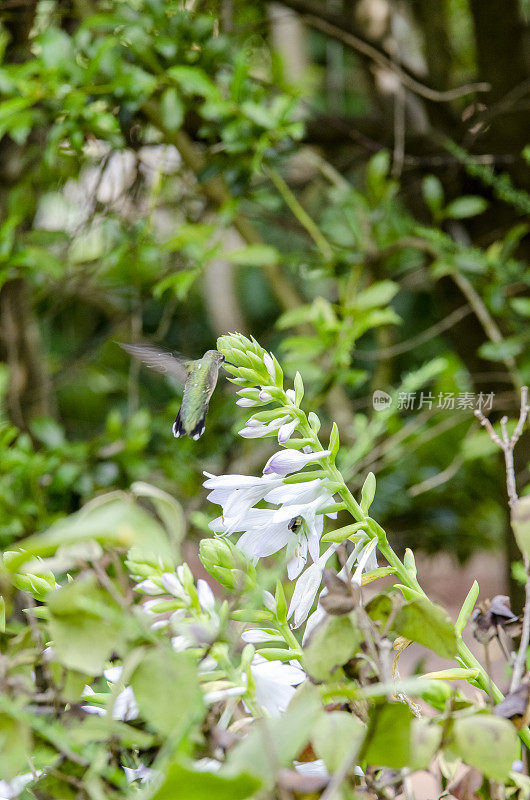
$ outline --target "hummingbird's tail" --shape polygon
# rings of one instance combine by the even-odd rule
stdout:
[[[181,436],[188,435],[195,440],[199,439],[205,431],[205,419],[207,408],[204,414],[195,427],[189,431],[185,429],[181,419],[181,414],[180,409],[173,424],[173,434],[177,439]]]

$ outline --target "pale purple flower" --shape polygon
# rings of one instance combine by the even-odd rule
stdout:
[[[136,590],[149,595],[161,595],[161,588],[155,582],[150,579],[147,579],[142,581],[136,585]]]
[[[142,764],[137,768],[122,767],[128,783],[132,783],[136,781],[143,783],[150,780],[158,774],[156,770],[153,770],[143,764]]]
[[[282,475],[284,476],[302,469],[309,463],[323,459],[331,454],[329,450],[325,450],[314,453],[305,454],[299,451],[290,449],[280,451],[274,454],[267,462],[263,470],[263,475],[274,474]]]
[[[280,716],[286,709],[295,692],[295,687],[305,680],[306,674],[301,668],[279,661],[268,661],[257,653],[253,659],[250,667],[255,686],[255,698],[258,705],[272,716]]]
[[[255,406],[259,404],[259,400],[251,399],[246,397],[242,397],[237,400],[236,399],[236,404],[241,407],[251,407]]]
[[[275,381],[275,368],[273,359],[269,353],[265,352],[263,356],[263,361],[268,372],[272,380]]]
[[[294,432],[298,424],[298,419],[294,419],[287,422],[283,422],[278,432],[278,443],[283,444],[288,441]],[[287,417],[286,419],[291,419]]]
[[[180,599],[184,600],[188,600],[188,595],[178,577],[174,573],[164,572],[161,576],[162,583],[167,592]]]
[[[197,588],[199,603],[202,609],[207,613],[212,613],[215,608],[215,598],[211,588],[205,580],[199,579],[197,582]]]
[[[267,403],[271,401],[272,399],[272,395],[268,392],[266,390],[262,389],[259,393],[259,399],[263,402]]]
[[[283,427],[285,423],[289,422],[292,418],[289,416],[284,416],[275,419],[268,423],[262,423],[252,418],[248,420],[245,427],[238,434],[244,438],[261,438],[275,432]]]
[[[282,642],[285,640],[277,633],[255,628],[242,632],[241,637],[246,643],[257,644],[267,642],[273,642],[275,641]]]

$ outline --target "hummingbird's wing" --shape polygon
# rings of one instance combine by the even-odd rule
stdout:
[[[157,371],[175,379],[183,386],[186,381],[190,366],[192,362],[182,357],[177,356],[161,348],[148,344],[139,344],[133,345],[117,342],[121,347],[138,360],[142,362],[147,366]]]

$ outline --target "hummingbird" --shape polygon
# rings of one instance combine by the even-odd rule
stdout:
[[[187,435],[196,440],[204,433],[206,416],[210,399],[216,386],[220,366],[225,360],[223,355],[216,350],[209,350],[198,360],[189,360],[149,344],[139,344],[135,345],[118,343],[126,351],[149,367],[176,379],[177,383],[184,387],[181,406],[171,429],[175,437]]]

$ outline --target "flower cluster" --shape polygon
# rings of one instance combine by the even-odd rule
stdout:
[[[306,415],[299,407],[305,391],[301,377],[297,372],[293,389],[284,390],[282,370],[274,356],[263,350],[256,341],[236,334],[219,338],[217,347],[224,354],[232,382],[239,386],[237,404],[244,408],[271,405],[275,407],[257,411],[246,422],[239,434],[245,438],[276,438],[283,448],[269,458],[260,477],[241,475],[213,475],[206,472],[204,486],[209,490],[208,499],[222,508],[222,514],[210,523],[211,530],[220,538],[238,534],[237,546],[254,562],[286,548],[287,573],[290,580],[298,579],[288,613],[296,628],[305,621],[315,600],[325,566],[339,545],[329,547],[321,555],[320,545],[324,527],[324,517],[337,517],[336,484],[331,469],[338,439],[324,450],[317,436],[321,424],[315,414]],[[362,568],[376,568],[375,540],[360,529],[353,564],[357,558]]]

